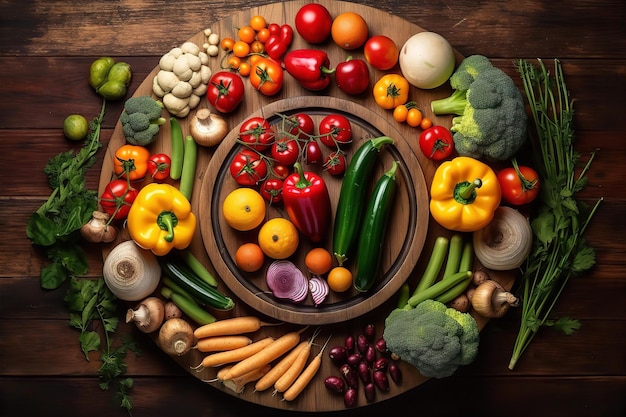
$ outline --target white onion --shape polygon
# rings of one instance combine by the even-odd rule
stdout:
[[[266,282],[275,297],[282,299],[287,299],[297,303],[304,301],[308,294],[308,282],[305,276],[296,265],[289,261],[285,260],[278,260],[269,265],[266,275]]]
[[[106,258],[103,267],[103,275],[105,282],[111,291],[117,298],[127,301],[138,301],[144,299],[154,292],[159,283],[161,275],[161,270],[156,257],[151,251],[142,249],[133,240],[129,240],[116,245]]]

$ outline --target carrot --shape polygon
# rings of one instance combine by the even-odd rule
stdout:
[[[269,363],[259,368],[254,369],[236,378],[223,380],[222,383],[228,388],[239,394],[243,392],[247,383],[255,381],[262,377],[270,370],[271,366]]]
[[[322,354],[330,339],[330,335],[326,342],[322,347],[320,351],[314,358],[311,362],[298,377],[296,380],[283,395],[283,399],[287,401],[292,401],[303,391],[313,378],[316,374],[320,368],[321,364],[321,358]]]
[[[303,341],[293,349],[285,356],[266,374],[262,378],[258,380],[255,386],[255,391],[263,391],[270,388],[287,370],[296,359],[301,349],[305,348],[309,341]]]
[[[199,372],[208,367],[217,367],[226,364],[240,361],[262,350],[275,341],[271,336],[252,343],[244,347],[228,351],[225,351],[214,353],[207,355],[197,367],[193,368]]]
[[[195,348],[201,352],[211,352],[232,350],[246,346],[252,343],[251,339],[245,336],[214,336],[196,340],[197,342]]]
[[[252,370],[268,364],[279,357],[283,355],[297,345],[300,341],[300,334],[305,328],[304,329],[287,333],[275,340],[263,349],[249,357],[246,358],[235,364],[225,378],[230,379],[238,377]]]
[[[251,316],[241,316],[228,319],[219,320],[199,327],[194,331],[194,336],[198,339],[215,336],[236,335],[253,332],[260,329],[263,326],[268,326],[273,324],[262,322],[259,318]]]
[[[311,346],[315,338],[319,332],[317,330],[311,337],[304,348],[301,349],[299,354],[291,365],[278,379],[274,384],[274,395],[278,392],[284,392],[290,387],[304,368],[309,357],[310,356]]]

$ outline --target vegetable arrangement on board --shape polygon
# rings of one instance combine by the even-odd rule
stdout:
[[[552,78],[540,60],[538,67],[520,60],[519,69],[536,131],[531,144],[537,166],[519,164],[528,134],[524,96],[509,76],[480,54],[464,58],[457,67],[454,51],[443,36],[428,31],[413,35],[399,48],[391,37],[371,34],[363,17],[348,11],[333,17],[323,5],[310,3],[300,8],[294,24],[268,23],[257,14],[230,39],[205,29],[205,45],[186,42],[163,55],[152,85],[152,95],[137,95],[126,100],[119,121],[126,142],[113,151],[111,179],[100,196],[84,187],[84,176],[95,162],[106,101],[91,124],[82,150],[58,154],[45,168],[53,193],[28,222],[27,235],[35,244],[46,248],[51,263],[41,271],[41,288],[54,289],[70,278],[67,300],[85,357],[100,346],[100,336],[86,329],[93,320],[102,320],[107,341],[100,371],[106,384],[118,384],[122,406],[130,411],[130,378],[123,379],[125,351],[135,349],[128,341],[114,349],[108,336],[116,330],[115,301],[133,302],[125,317],[142,332],[155,334],[162,350],[173,356],[205,354],[195,371],[215,370],[215,381],[240,395],[251,382],[258,392],[272,389],[287,402],[297,401],[319,372],[331,334],[323,344],[315,342],[323,328],[287,328],[276,338],[258,332],[264,327],[290,323],[266,323],[253,316],[231,316],[237,300],[221,289],[222,283],[189,249],[199,226],[192,205],[199,153],[220,144],[232,127],[227,122],[245,98],[247,88],[267,98],[277,95],[291,82],[321,95],[334,81],[341,92],[356,99],[365,92],[393,121],[417,128],[413,150],[434,164],[428,212],[449,234],[435,237],[428,262],[417,282],[407,281],[399,291],[397,307],[388,313],[378,339],[372,324],[327,352],[339,375],[326,376],[323,382],[329,393],[342,394],[345,407],[357,406],[360,386],[368,403],[402,383],[402,362],[415,367],[424,377],[445,378],[476,359],[479,340],[478,318],[500,318],[512,307],[521,306],[521,325],[509,367],[513,369],[541,326],[556,326],[569,334],[581,325],[575,319],[551,319],[550,312],[568,279],[592,267],[596,258],[582,237],[600,202],[589,211],[573,198],[583,187],[593,156],[575,177],[579,156],[573,148],[572,104],[558,60]],[[234,186],[222,203],[220,216],[243,240],[231,258],[244,275],[262,271],[270,296],[292,304],[304,303],[311,296],[315,308],[325,303],[329,294],[370,293],[381,276],[391,210],[397,203],[397,188],[407,178],[396,160],[386,167],[380,155],[405,138],[380,137],[356,138],[349,114],[333,110],[322,116],[304,113],[248,117],[240,126],[227,171]],[[89,85],[106,100],[124,99],[132,74],[129,65],[102,56],[90,68]],[[78,239],[113,244],[105,259],[102,279],[90,281],[76,279],[89,269]],[[333,68],[326,50],[308,48],[290,49],[296,36],[315,46],[331,39],[335,46],[354,54]],[[419,109],[412,95],[447,84],[453,89],[451,97],[433,100],[429,109]],[[523,271],[517,287],[509,290],[490,277],[489,271],[516,271]],[[430,116],[453,114],[451,129],[433,123]],[[342,181],[333,207],[327,181],[331,178]],[[168,140],[170,152],[152,152],[155,142]],[[304,265],[295,264],[295,255],[305,244]],[[280,216],[269,218],[270,208],[279,208]],[[169,117],[169,138],[161,129]],[[218,68],[210,61],[222,53]],[[117,233],[126,224],[128,238]]]

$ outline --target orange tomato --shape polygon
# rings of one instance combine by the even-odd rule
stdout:
[[[263,28],[257,32],[257,40],[263,43],[265,43],[268,39],[270,36],[270,32],[268,28]]]
[[[250,188],[245,187],[235,189],[227,195],[222,204],[224,218],[227,224],[236,230],[243,231],[248,231],[254,229],[262,223],[265,217],[266,211],[265,201],[259,192]]]
[[[259,245],[255,243],[243,243],[237,250],[235,254],[235,262],[240,269],[246,272],[254,272],[259,270],[263,265],[265,260],[265,256]]]
[[[306,255],[305,258],[305,265],[310,272],[317,275],[321,275],[327,273],[331,269],[332,265],[332,256],[329,251],[321,247],[311,249]]]
[[[247,56],[250,52],[250,44],[244,41],[240,40],[235,42],[233,46],[233,54],[237,57],[238,57],[242,58]]]
[[[243,77],[248,77],[250,74],[251,68],[251,64],[248,62],[245,61],[240,63],[238,70],[239,74]]]
[[[254,40],[250,45],[250,52],[259,54],[264,52],[264,48],[265,48],[264,44],[260,41],[258,40]]]
[[[423,117],[423,118],[419,126],[420,126],[420,128],[424,130],[429,128],[432,127],[433,123],[432,122],[429,118]]]
[[[294,254],[298,247],[299,243],[299,234],[294,224],[288,219],[277,217],[269,220],[262,225],[258,235],[258,243],[265,255],[274,259],[285,259]]]
[[[271,96],[277,94],[282,89],[284,77],[284,71],[279,63],[271,59],[262,57],[252,65],[250,76],[250,81],[253,87],[266,96]]]
[[[376,103],[381,107],[385,109],[394,109],[398,106],[407,103],[409,95],[410,87],[409,83],[401,74],[389,73],[382,76],[375,84],[373,89],[373,93]]]
[[[415,107],[408,110],[407,119],[406,121],[408,125],[412,127],[416,127],[420,126],[421,121],[422,123],[423,117],[421,112],[417,107],[416,109]]]
[[[394,108],[393,115],[394,120],[401,123],[405,122],[407,120],[408,114],[409,109],[404,105],[399,105]]]
[[[241,58],[240,58],[236,56],[231,56],[227,61],[227,68],[233,69],[234,70],[238,70],[241,64]]]
[[[237,33],[239,40],[240,40],[248,44],[252,43],[255,40],[256,36],[256,32],[252,27],[248,26],[244,26],[240,28],[239,29]]]
[[[265,18],[259,15],[255,15],[250,18],[249,25],[251,27],[257,32],[258,32],[263,29],[266,28],[267,24]]]
[[[233,47],[235,43],[235,40],[229,37],[225,37],[227,38],[223,38],[220,44],[222,49],[225,51],[229,52],[233,50]]]
[[[353,12],[343,12],[334,18],[331,28],[331,37],[336,44],[342,48],[348,50],[353,50],[362,46],[367,40],[369,31],[368,26],[364,18],[358,14]]]
[[[328,284],[331,290],[338,292],[344,292],[351,288],[353,281],[353,279],[351,271],[345,267],[337,266],[330,270],[327,279]]]

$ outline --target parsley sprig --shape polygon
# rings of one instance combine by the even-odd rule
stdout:
[[[575,139],[573,123],[574,109],[566,84],[560,61],[554,60],[554,74],[550,74],[541,59],[538,66],[521,59],[518,66],[536,129],[537,140],[533,142],[533,150],[542,179],[542,185],[537,210],[531,222],[534,235],[533,248],[527,260],[521,280],[521,296],[522,303],[521,324],[508,368],[513,369],[541,326],[554,326],[569,335],[581,326],[578,320],[566,317],[557,319],[550,319],[552,310],[569,279],[591,268],[596,262],[594,250],[588,244],[583,235],[603,199],[598,200],[590,210],[576,196],[587,184],[586,175],[596,154],[592,153],[585,165],[578,172],[580,155],[574,148]]]

